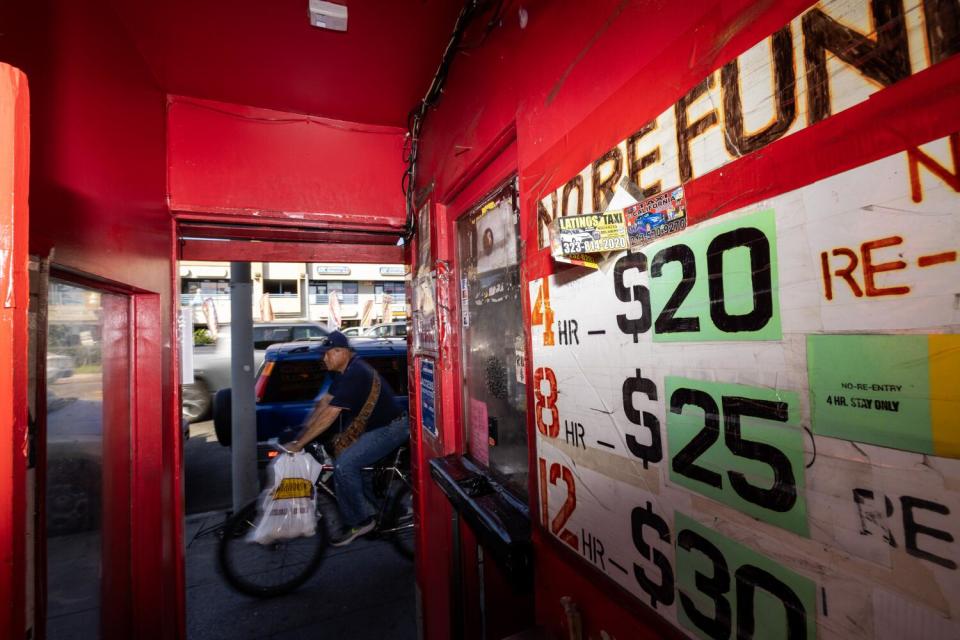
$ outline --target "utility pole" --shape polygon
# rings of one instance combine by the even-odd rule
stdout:
[[[231,262],[231,389],[232,461],[232,495],[234,513],[257,496],[259,490],[256,457],[256,425],[255,416],[253,338],[252,325],[252,292],[251,267],[249,262]]]

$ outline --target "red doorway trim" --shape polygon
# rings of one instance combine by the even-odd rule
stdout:
[[[262,225],[237,225],[194,222],[185,222],[180,225],[180,236],[186,238],[197,238],[241,240],[256,240],[298,242],[375,244],[395,245],[400,236],[399,232],[380,232],[374,231],[352,232],[332,230],[321,230],[293,227],[281,227]]]
[[[171,513],[179,516],[173,496],[180,492],[178,474],[166,473],[165,459],[171,459],[170,451],[180,443],[179,414],[164,421],[162,397],[163,370],[158,364],[162,362],[162,318],[160,296],[155,294],[135,294],[131,302],[131,362],[132,366],[131,423],[131,499],[132,598],[134,621],[131,637],[173,637],[169,628],[174,621],[167,617],[166,605],[173,594],[168,593],[170,574],[176,574],[176,567],[182,560],[182,552],[170,553],[177,543],[175,531],[180,525],[180,520],[170,521]]]
[[[28,322],[29,300],[28,257],[29,116],[29,95],[26,76],[16,68],[0,63],[0,138],[5,141],[0,147],[0,364],[0,508],[0,603],[0,637],[24,638],[26,623],[26,543],[27,523],[25,487],[27,478],[28,432]]]
[[[349,244],[289,242],[279,242],[267,241],[261,242],[185,239],[180,242],[180,260],[276,262],[333,262],[356,263],[403,263],[403,246],[376,244]]]
[[[352,215],[336,213],[298,212],[269,211],[254,209],[239,209],[211,206],[194,207],[189,205],[179,205],[173,213],[178,220],[189,221],[217,222],[231,224],[269,225],[302,227],[309,226],[320,229],[364,231],[385,231],[402,232],[405,222],[402,218],[377,215]]]
[[[109,382],[128,391],[126,400],[111,402],[104,393],[104,453],[115,458],[110,469],[104,469],[104,488],[116,508],[103,512],[103,566],[102,635],[105,639],[169,637],[184,636],[181,620],[182,597],[172,580],[183,572],[179,474],[174,474],[173,448],[180,445],[179,411],[172,417],[162,401],[163,361],[161,296],[54,264],[49,277],[114,296],[116,302],[105,304],[104,311],[123,318],[105,322],[103,338],[105,359],[112,350],[113,365],[104,372],[104,389]],[[37,534],[38,582],[44,584],[39,593],[45,593],[45,526]],[[38,626],[42,628],[45,611],[37,608]],[[124,350],[106,343],[126,342]],[[38,496],[42,496],[43,482],[38,482]],[[38,433],[38,440],[45,441],[45,433]],[[37,410],[45,415],[45,405]],[[172,513],[178,517],[169,523]],[[38,462],[38,471],[45,469]]]
[[[170,365],[167,379],[170,391],[167,406],[168,424],[174,420],[178,425],[176,437],[171,438],[172,434],[168,434],[168,442],[172,441],[166,460],[170,481],[172,502],[167,512],[168,526],[172,527],[172,541],[171,556],[173,564],[173,575],[167,578],[173,582],[167,586],[165,602],[173,606],[173,615],[164,619],[168,627],[166,637],[186,638],[186,584],[184,528],[184,492],[183,441],[180,435],[179,422],[181,418],[181,370],[180,349],[181,331],[179,323],[180,305],[179,291],[178,232],[179,224],[176,219],[171,219],[169,277],[171,294],[168,301],[170,348],[168,352]]]

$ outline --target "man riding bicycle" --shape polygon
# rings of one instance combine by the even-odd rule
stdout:
[[[375,511],[365,498],[361,471],[390,453],[409,439],[408,420],[395,400],[393,391],[380,374],[354,353],[346,336],[337,330],[328,336],[324,343],[329,347],[324,356],[324,363],[329,371],[338,373],[326,394],[319,399],[309,419],[296,439],[283,445],[288,451],[297,452],[317,437],[332,430],[331,448],[335,458],[334,480],[343,522],[343,530],[330,541],[335,546],[345,546],[375,527]]]

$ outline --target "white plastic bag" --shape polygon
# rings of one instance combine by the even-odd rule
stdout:
[[[268,544],[276,540],[314,535],[317,521],[314,499],[315,483],[322,466],[310,455],[299,452],[294,454],[280,454],[273,460],[268,468],[271,480],[268,487],[261,495],[258,521],[248,535],[247,540],[261,544]]]

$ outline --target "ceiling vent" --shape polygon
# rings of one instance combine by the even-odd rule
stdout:
[[[311,25],[315,27],[328,29],[338,31],[347,31],[347,7],[343,5],[333,3],[320,0],[309,0],[309,12]]]

